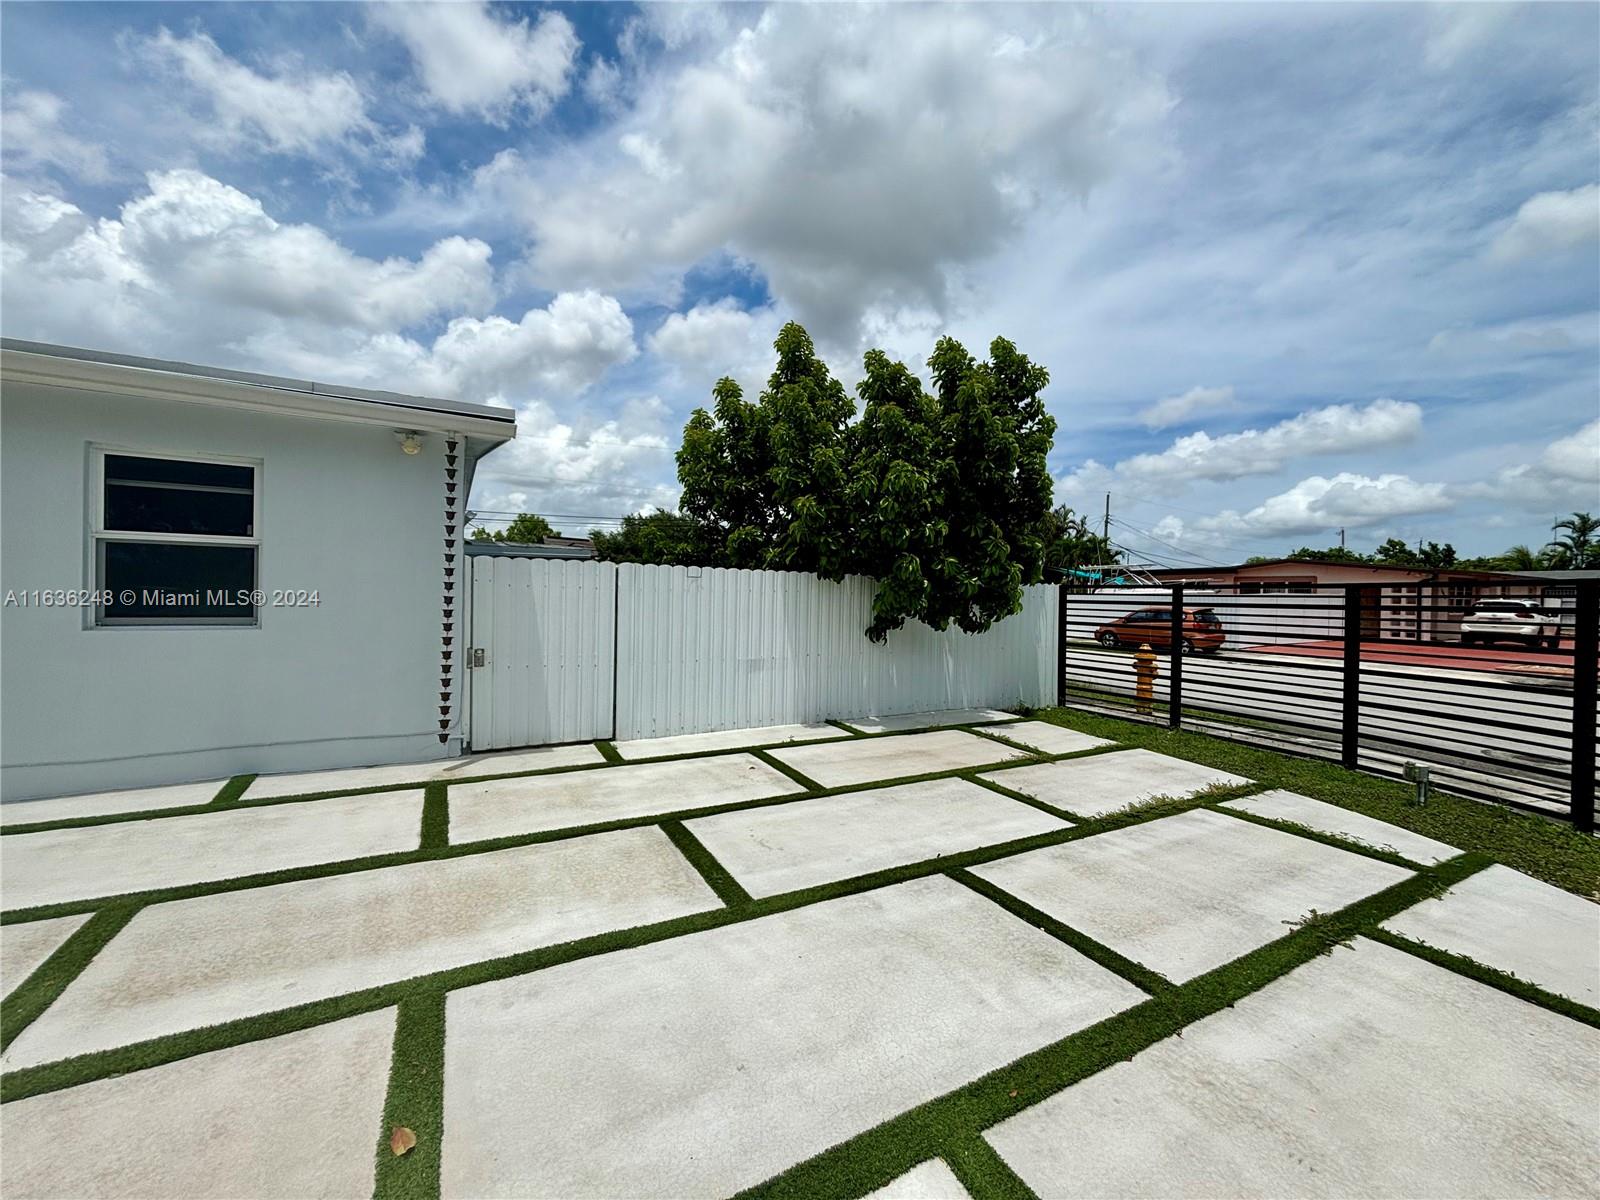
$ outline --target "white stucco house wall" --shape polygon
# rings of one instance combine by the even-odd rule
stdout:
[[[0,347],[0,797],[14,799],[219,778],[240,774],[424,760],[461,752],[465,601],[463,519],[476,463],[516,433],[512,410],[3,339]]]

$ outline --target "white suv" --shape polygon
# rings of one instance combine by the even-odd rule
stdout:
[[[1518,599],[1483,599],[1474,603],[1461,621],[1461,645],[1469,645],[1506,640],[1519,641],[1535,649],[1542,643],[1553,649],[1559,645],[1561,633],[1559,612]]]

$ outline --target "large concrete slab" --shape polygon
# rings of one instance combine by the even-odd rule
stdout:
[[[0,926],[0,996],[8,994],[54,953],[93,914],[82,914],[38,921]]]
[[[80,828],[5,835],[0,841],[0,900],[6,910],[226,879],[258,873],[418,848],[423,793],[406,791],[188,815]]]
[[[442,1192],[457,1196],[674,1197],[732,1194],[905,1110],[1144,999],[1134,987],[949,879],[934,877],[454,992],[448,997]]]
[[[1433,864],[1453,857],[1460,853],[1456,848],[1414,832],[1341,807],[1284,790],[1274,790],[1226,802],[1226,806],[1269,818],[1289,822],[1375,848],[1386,850],[1420,864]]]
[[[1015,721],[1016,715],[1005,711],[983,708],[923,711],[872,717],[842,722],[853,728],[865,733],[895,732],[933,728],[944,726],[981,724]]]
[[[1175,981],[1190,979],[1290,932],[1290,925],[1313,910],[1331,912],[1411,876],[1408,870],[1287,833],[1204,810],[1195,810],[972,868],[975,873],[1056,918]]]
[[[262,776],[253,781],[244,794],[245,798],[255,799],[410,784],[577,766],[604,762],[604,756],[590,743],[552,746],[415,763]]]
[[[957,729],[901,736],[863,739],[775,750],[770,754],[825,787],[838,787],[901,777],[981,766],[1026,757],[1028,753]]]
[[[0,1063],[9,1070],[167,1035],[623,928],[646,924],[721,906],[715,895],[659,828],[638,828],[565,841],[324,878],[152,906],[139,913],[48,1009],[7,1048]]]
[[[1385,923],[1385,929],[1509,972],[1530,983],[1595,1007],[1600,1007],[1600,905],[1497,864],[1466,878],[1438,899],[1421,902]]]
[[[862,1200],[971,1200],[970,1195],[942,1159],[935,1158],[925,1162],[898,1177],[885,1186],[870,1193]]]
[[[1041,1197],[1436,1197],[1593,1197],[1600,1166],[1595,1120],[1600,1107],[1600,1032],[1369,940],[1359,938],[1184,1031],[1020,1113],[984,1134],[1003,1157]]]
[[[1249,779],[1198,764],[1138,748],[1081,759],[1016,768],[992,776],[996,782],[1078,816],[1090,818],[1104,815],[1160,797],[1187,797],[1209,786],[1249,784]]]
[[[450,841],[458,843],[586,825],[797,793],[803,790],[794,780],[750,755],[728,755],[655,764],[626,765],[599,770],[452,786],[449,793]]]
[[[846,731],[825,723],[808,723],[737,729],[615,742],[614,747],[622,759],[633,760],[673,755],[690,754],[850,736]]]
[[[753,896],[762,897],[1070,827],[1063,821],[963,779],[943,779],[722,814],[689,821],[687,827]]]
[[[4,1105],[4,1155],[0,1157],[0,1191],[9,1199],[100,1197],[156,1198],[160,1197],[345,1198],[371,1195],[394,1029],[394,1009],[387,1009]]]
[[[125,813],[209,804],[227,780],[213,781],[13,802],[0,804],[0,825],[11,826],[64,819],[99,817]]]
[[[1054,755],[1076,753],[1095,748],[1114,745],[1112,741],[1046,722],[1029,720],[1011,724],[989,731],[1011,742],[1026,746],[1042,753]]]

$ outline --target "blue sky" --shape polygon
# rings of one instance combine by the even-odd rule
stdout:
[[[1465,554],[1545,541],[1553,515],[1600,503],[1600,5],[669,5],[460,5],[6,5],[4,17],[4,332],[17,336],[501,403],[518,408],[522,438],[487,461],[472,502],[480,510],[550,512],[568,532],[677,497],[672,458],[685,418],[724,373],[758,390],[781,322],[804,321],[841,379],[854,383],[864,349],[880,345],[916,368],[944,332],[978,350],[1002,334],[1050,369],[1058,500],[1097,514],[1109,490],[1120,541],[1151,561],[1199,564],[1337,541],[1365,550],[1388,536],[1453,542]]]

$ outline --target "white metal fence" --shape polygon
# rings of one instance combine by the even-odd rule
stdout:
[[[470,661],[481,649],[485,666],[471,668],[470,744],[476,750],[613,736],[618,740],[944,708],[1051,704],[1055,699],[1056,589],[1046,586],[1028,588],[1023,611],[977,637],[910,623],[879,647],[862,633],[871,620],[872,581],[854,576],[837,585],[802,573],[652,566],[483,556],[473,558]]]

